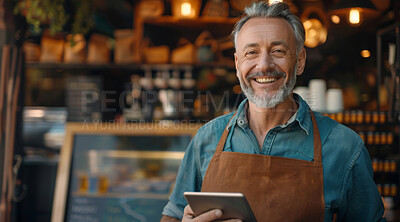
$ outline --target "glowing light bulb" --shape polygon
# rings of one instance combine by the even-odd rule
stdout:
[[[181,14],[184,16],[189,16],[191,13],[191,4],[187,2],[186,2],[182,4],[181,7]]]
[[[332,15],[331,17],[331,21],[335,24],[339,24],[340,22],[340,17],[337,15]]]
[[[327,34],[327,30],[319,20],[312,18],[314,19],[309,19],[303,22],[303,23],[305,30],[305,46],[310,47],[308,48],[313,48],[326,42]]]
[[[310,29],[309,31],[309,35],[311,38],[315,38],[317,36],[318,32],[318,31],[314,29]]]
[[[359,24],[360,22],[360,12],[357,8],[353,8],[350,10],[349,17],[349,22],[352,24]]]
[[[364,58],[369,58],[371,55],[370,51],[366,49],[361,51],[361,56]]]

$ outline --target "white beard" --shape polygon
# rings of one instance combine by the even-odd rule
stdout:
[[[242,78],[240,71],[238,71],[240,85],[243,92],[250,102],[251,102],[260,108],[272,108],[276,106],[284,101],[289,97],[292,92],[294,88],[296,83],[297,63],[296,63],[293,75],[292,76],[286,83],[279,88],[278,92],[272,95],[268,92],[266,88],[264,92],[263,91],[263,96],[259,96],[255,94],[254,89],[250,86],[252,85],[246,85],[246,84]],[[249,78],[247,82],[250,82]]]

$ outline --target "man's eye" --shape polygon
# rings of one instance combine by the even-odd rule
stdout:
[[[285,51],[280,49],[275,49],[277,50],[273,50],[272,53],[275,55],[281,56],[285,55]]]
[[[257,52],[253,50],[254,51],[249,51],[245,54],[248,55],[253,55],[257,53]]]

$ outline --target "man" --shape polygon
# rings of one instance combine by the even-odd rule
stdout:
[[[212,120],[200,129],[189,145],[179,171],[174,190],[163,212],[162,221],[213,221],[220,217],[222,212],[216,209],[195,217],[183,196],[184,191],[243,192],[247,198],[258,221],[353,221],[381,221],[384,209],[380,195],[373,180],[369,154],[359,136],[348,128],[316,112],[312,112],[306,102],[292,91],[296,81],[296,75],[302,74],[305,66],[306,54],[303,46],[305,35],[301,21],[289,11],[288,5],[281,3],[269,4],[258,2],[245,9],[245,15],[236,25],[232,33],[236,49],[235,60],[237,75],[243,91],[247,98],[241,103],[236,112]]]

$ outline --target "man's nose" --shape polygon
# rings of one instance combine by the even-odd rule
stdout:
[[[272,68],[273,68],[274,65],[272,56],[268,53],[262,53],[259,58],[258,62],[257,67],[259,71],[265,72]]]

